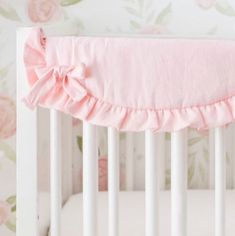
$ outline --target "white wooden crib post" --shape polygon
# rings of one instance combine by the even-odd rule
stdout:
[[[109,227],[109,236],[118,236],[119,234],[119,200],[118,196],[119,194],[119,144],[118,133],[116,129],[112,127],[108,128],[108,179],[109,203],[109,224],[108,229]]]
[[[83,122],[83,236],[97,236],[97,205],[98,183],[98,151],[97,146],[96,127],[86,122]]]
[[[17,30],[17,55],[16,59],[17,63],[17,135],[16,133],[17,145],[16,147],[17,151],[17,163],[16,167],[17,171],[17,191],[17,210],[16,233],[17,236],[24,236],[28,235],[33,236],[38,236],[38,215],[37,194],[38,190],[37,177],[37,166],[38,146],[37,123],[38,112],[37,109],[33,111],[29,110],[22,101],[22,98],[28,93],[28,86],[26,78],[26,72],[24,68],[23,58],[24,44],[29,34],[31,28],[21,28]]]
[[[225,148],[225,140],[224,129],[225,128],[221,127],[215,129],[215,235],[218,236],[225,236],[225,198],[226,182],[225,171],[226,167]]]
[[[62,200],[61,169],[61,145],[62,147],[61,138],[61,116],[62,114],[58,111],[52,109],[50,112],[50,161],[50,181],[51,183],[50,187],[51,193],[51,199],[50,203],[51,207],[51,224],[50,226],[51,236],[59,236],[61,235],[60,231],[61,225],[61,208]]]
[[[187,204],[187,199],[186,195],[187,187],[187,180],[186,176],[187,172],[187,157],[186,152],[187,154],[186,139],[187,135],[186,134],[186,130],[180,130],[182,131],[173,132],[171,135],[171,189],[172,193],[171,198],[171,224],[172,236],[187,236],[187,208],[186,210]]]

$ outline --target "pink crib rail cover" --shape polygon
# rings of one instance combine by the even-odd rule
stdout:
[[[30,90],[24,100],[29,107],[33,108],[38,105],[49,108],[57,109],[80,119],[85,120],[97,125],[115,127],[121,130],[130,131],[139,131],[150,129],[157,131],[175,131],[189,126],[199,129],[206,129],[224,125],[234,121],[235,113],[235,41],[229,40],[141,38],[67,36],[63,37],[46,37],[40,28],[33,28],[26,42],[25,47],[24,58]]]

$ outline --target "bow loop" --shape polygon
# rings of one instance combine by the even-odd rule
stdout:
[[[79,101],[86,96],[87,92],[80,80],[84,80],[86,77],[86,67],[84,63],[80,63],[79,65],[73,66],[57,66],[43,67],[35,68],[35,72],[38,78],[38,79],[34,84],[31,89],[30,93],[28,95],[25,100],[28,104],[32,103],[32,106],[36,106],[40,101],[40,100],[45,98],[45,96],[53,96],[55,93],[57,97],[60,95],[52,91],[55,90],[62,87],[65,93],[72,99],[76,101]]]
[[[50,68],[49,69],[50,73],[51,71],[57,79],[62,81],[63,80],[67,77],[68,78],[73,78],[77,80],[84,80],[86,76],[86,67],[84,63],[80,63],[79,65],[73,66],[54,66]],[[45,70],[47,70],[47,68],[42,68],[41,71],[41,73],[45,73]]]
[[[72,99],[76,101],[80,101],[87,93],[86,89],[84,88],[82,82],[81,84],[81,80],[84,80],[86,76],[86,67],[84,63],[81,63],[80,65],[73,67],[68,68],[65,70],[66,74],[67,75],[62,75],[62,79],[63,87],[65,91]]]

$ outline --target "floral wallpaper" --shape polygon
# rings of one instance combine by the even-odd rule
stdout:
[[[16,176],[15,169],[16,157],[15,148],[16,114],[15,95],[16,91],[15,58],[15,31],[18,26],[42,25],[52,29],[56,29],[63,33],[81,33],[90,32],[95,33],[142,34],[193,35],[205,35],[232,36],[235,32],[235,0],[120,0],[116,1],[104,0],[95,1],[91,0],[9,0],[0,0],[0,116],[0,235],[5,236],[15,235],[15,223],[16,199],[15,194]],[[204,188],[208,186],[208,134],[190,130],[188,143],[189,147],[189,159],[188,182],[191,188],[199,187]],[[144,177],[143,134],[135,134],[135,141],[135,164],[135,189],[144,189]],[[100,189],[104,191],[107,187],[107,151],[105,147],[106,134],[101,129],[100,134]],[[170,187],[169,152],[170,135],[166,133],[168,159],[167,157],[166,185]],[[121,154],[122,168],[125,168],[125,154],[124,150],[125,134],[121,134]],[[82,136],[75,133],[74,138],[76,144],[75,149],[81,148]],[[231,151],[227,151],[228,168],[231,168]],[[228,186],[232,188],[231,170],[228,170]],[[231,144],[231,137],[228,130],[228,139]]]

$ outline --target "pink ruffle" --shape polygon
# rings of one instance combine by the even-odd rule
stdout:
[[[127,131],[141,131],[149,129],[156,131],[174,131],[182,129],[188,126],[199,129],[206,129],[214,127],[222,126],[234,121],[235,113],[235,96],[231,96],[215,102],[211,104],[207,104],[200,106],[196,106],[171,109],[138,109],[112,104],[94,96],[87,90],[85,85],[87,68],[83,62],[75,66],[63,66],[59,65],[51,66],[47,66],[46,57],[46,39],[41,30],[34,29],[26,43],[25,48],[25,63],[27,71],[28,79],[31,89],[29,93],[24,99],[25,103],[32,109],[38,105],[51,109],[56,109],[80,119],[101,126],[106,126],[114,127],[120,130]]]

